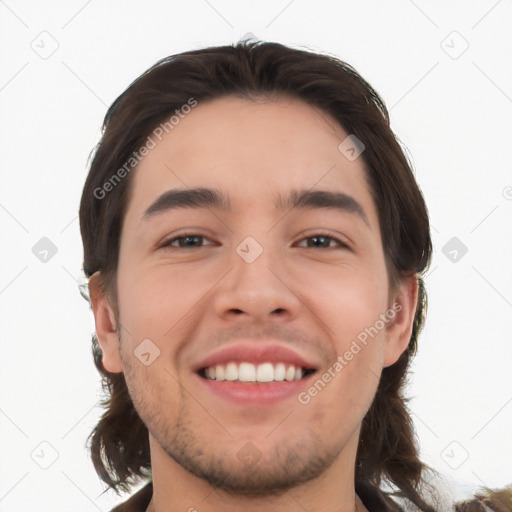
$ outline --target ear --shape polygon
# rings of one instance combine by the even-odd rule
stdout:
[[[415,274],[400,281],[399,285],[388,310],[389,316],[394,315],[387,325],[386,332],[386,343],[384,355],[383,367],[388,367],[395,363],[407,348],[411,337],[418,298],[418,275]]]
[[[123,368],[120,352],[120,341],[116,329],[116,324],[114,312],[106,298],[100,282],[100,272],[98,271],[91,276],[89,280],[89,294],[94,315],[96,332],[97,339],[102,351],[102,364],[105,369],[112,373],[121,373]]]

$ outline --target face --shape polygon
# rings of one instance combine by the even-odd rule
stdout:
[[[361,422],[375,395],[382,368],[395,362],[409,341],[416,298],[414,284],[401,283],[396,293],[390,294],[377,212],[369,190],[363,158],[349,159],[337,148],[348,135],[331,117],[295,99],[252,100],[227,97],[198,105],[148,153],[132,176],[131,193],[122,230],[117,281],[119,317],[115,319],[109,307],[94,306],[97,330],[106,370],[123,373],[136,409],[149,430],[152,453],[226,491],[245,495],[281,492],[355,458]],[[117,322],[121,340],[113,329]]]

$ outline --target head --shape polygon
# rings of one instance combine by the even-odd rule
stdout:
[[[150,446],[190,472],[231,493],[251,495],[280,492],[318,476],[336,462],[339,453],[356,454],[356,488],[388,481],[423,510],[431,510],[418,493],[426,467],[419,461],[411,420],[401,391],[424,319],[426,296],[421,275],[429,265],[431,248],[427,210],[409,163],[390,128],[386,107],[371,86],[350,66],[334,58],[271,43],[242,42],[235,45],[197,50],[163,59],[132,83],[107,111],[102,139],[94,152],[80,207],[80,223],[84,247],[84,262],[96,323],[92,352],[106,390],[106,411],[91,436],[91,455],[98,474],[113,489],[127,490],[134,479],[151,473]],[[263,346],[271,340],[293,351],[308,363],[308,387],[282,406],[235,406],[206,388],[205,358],[242,341]],[[247,464],[243,457],[247,449],[257,462]]]

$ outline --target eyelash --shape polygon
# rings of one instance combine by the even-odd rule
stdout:
[[[165,248],[169,247],[175,249],[186,249],[203,248],[205,245],[197,246],[179,247],[170,245],[176,241],[194,237],[197,238],[210,240],[205,236],[192,233],[186,233],[182,235],[168,240],[162,243],[159,248]],[[311,239],[321,237],[335,242],[339,244],[339,248],[345,249],[349,249],[349,246],[344,242],[335,237],[329,235],[325,233],[319,232],[301,239],[300,242]],[[307,248],[324,248],[322,247],[304,247]],[[325,247],[325,249],[332,249],[335,247]]]

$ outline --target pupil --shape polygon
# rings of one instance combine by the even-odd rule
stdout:
[[[198,241],[196,240],[200,237],[196,236],[189,236],[185,237],[185,245],[189,246],[194,244],[194,241]]]
[[[316,236],[311,238],[315,241],[319,241],[320,239],[320,244],[314,243],[314,246],[325,246],[328,239],[328,237],[322,236]]]

